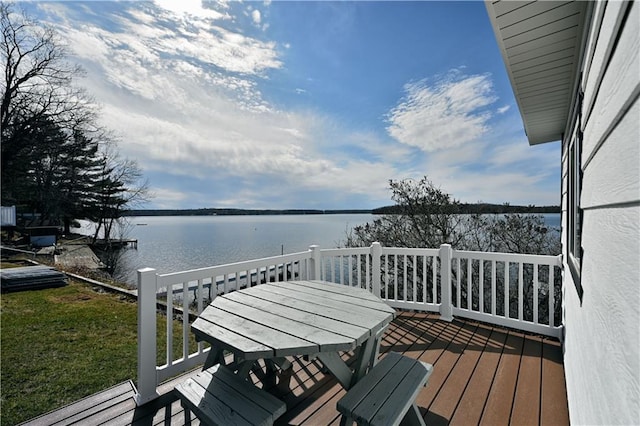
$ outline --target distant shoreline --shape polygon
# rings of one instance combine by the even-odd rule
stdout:
[[[401,207],[397,206],[386,206],[381,208],[371,209],[333,209],[329,210],[311,209],[243,209],[221,208],[183,209],[150,209],[130,210],[126,212],[124,216],[229,216],[252,215],[307,215],[362,214],[384,215],[389,214],[402,214]],[[463,214],[490,214],[523,213],[543,214],[548,213],[561,213],[561,206],[519,206],[492,204],[460,204],[457,213]]]

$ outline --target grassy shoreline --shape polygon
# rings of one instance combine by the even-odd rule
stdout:
[[[72,279],[69,285],[59,288],[3,294],[1,300],[1,310],[0,357],[1,405],[0,424],[18,424],[129,379],[136,380],[137,372],[137,307],[136,302],[119,295],[96,291],[92,286]],[[158,345],[163,348],[166,343],[166,334],[158,331]],[[166,316],[158,315],[158,330],[163,330],[166,323]],[[181,348],[181,343],[173,342],[176,349]],[[162,362],[163,354],[159,354],[157,362]],[[176,323],[177,330],[181,330],[181,324]],[[181,332],[176,331],[177,338],[181,336]]]

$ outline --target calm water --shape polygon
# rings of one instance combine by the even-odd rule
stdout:
[[[323,248],[337,248],[346,237],[347,229],[372,220],[373,215],[282,215],[284,216],[183,216],[161,217],[132,217],[126,234],[128,238],[138,239],[138,250],[128,249],[124,251],[123,268],[120,278],[131,284],[136,284],[136,270],[145,267],[155,268],[159,273],[172,272],[293,253],[307,250],[311,244],[316,244]]]
[[[131,217],[124,235],[128,238],[138,239],[138,249],[128,249],[123,251],[122,268],[117,277],[134,286],[136,282],[136,271],[141,268],[150,267],[161,273],[173,272],[298,252],[307,250],[310,245],[316,244],[323,248],[332,248],[340,246],[345,239],[347,230],[357,225],[372,221],[374,215],[305,215],[261,216],[180,216],[158,217]],[[560,227],[560,214],[545,215],[545,220],[549,226]],[[85,233],[90,225],[85,224]]]

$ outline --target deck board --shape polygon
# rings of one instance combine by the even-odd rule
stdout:
[[[551,339],[544,339],[542,350],[543,354],[542,359],[542,376],[541,399],[541,424],[550,424],[554,422],[558,423],[569,424],[569,418],[564,370],[562,362],[562,350],[560,343]]]
[[[427,385],[420,393],[416,402],[428,425],[513,424],[543,424],[568,425],[569,421],[561,346],[558,341],[476,322],[455,319],[451,322],[440,321],[438,315],[412,312],[401,312],[388,328],[381,342],[380,357],[391,350],[433,364],[434,370]],[[132,383],[128,381],[53,412],[32,420],[28,425],[78,424],[87,425],[184,425],[184,412],[172,391],[175,385],[196,372],[191,372],[163,384],[158,390],[162,397],[141,407],[136,407],[133,400],[134,390]],[[289,357],[293,365],[292,373],[285,389],[266,385],[267,390],[287,403],[287,412],[275,423],[309,426],[339,424],[340,418],[335,404],[346,393],[333,377],[324,373],[321,362],[313,359],[307,361],[300,357]],[[349,352],[341,354],[348,361],[353,354]],[[257,377],[252,373],[252,379],[257,383]],[[195,417],[192,424],[199,425]]]
[[[507,334],[498,330],[491,330],[491,334],[486,344],[474,371],[459,402],[456,412],[451,419],[451,424],[463,426],[477,424],[479,423],[483,413],[487,397],[491,388],[496,370],[501,354],[501,349],[507,339]]]
[[[486,425],[493,425],[497,426],[510,424],[509,423],[517,380],[524,335],[519,332],[509,332],[496,371],[493,384],[488,397],[483,415],[481,419],[481,424]]]
[[[523,420],[519,424],[523,426],[536,425],[539,423],[540,403],[541,365],[542,345],[541,338],[534,336],[528,336],[524,343],[513,406],[513,411],[512,416]]]

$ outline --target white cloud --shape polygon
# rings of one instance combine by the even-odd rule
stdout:
[[[504,114],[505,113],[510,109],[510,105],[505,105],[505,106],[498,108],[497,112],[500,114]]]
[[[251,14],[252,20],[255,25],[260,25],[261,23],[261,13],[259,10],[255,9],[251,11]]]
[[[488,130],[488,121],[492,115],[484,108],[496,101],[490,76],[486,74],[469,76],[461,75],[459,71],[452,71],[446,78],[433,82],[425,80],[405,85],[405,96],[397,106],[389,112],[387,132],[400,143],[417,147],[424,151],[429,152],[460,146],[478,139]]]
[[[355,207],[358,199],[370,206],[389,204],[388,180],[426,175],[459,199],[516,202],[536,193],[535,183],[548,174],[548,170],[536,170],[532,179],[523,168],[531,148],[509,136],[504,143],[492,143],[496,131],[488,132],[491,110],[496,115],[491,124],[508,120],[503,110],[492,106],[495,101],[490,75],[466,75],[454,70],[446,78],[419,81],[405,86],[405,97],[387,114],[386,130],[376,131],[377,122],[364,129],[345,128],[342,120],[316,111],[271,104],[260,90],[271,75],[286,68],[274,42],[265,38],[266,32],[254,37],[244,34],[224,4],[218,8],[218,13],[175,1],[171,10],[160,10],[150,3],[124,2],[118,13],[107,17],[94,13],[89,19],[74,21],[65,19],[65,2],[55,6],[55,21],[88,74],[82,83],[103,106],[101,122],[120,135],[122,156],[137,159],[145,173],[157,179],[153,206],[179,208],[217,206],[274,208],[314,206],[320,208]],[[249,13],[243,5],[244,24],[267,26],[268,13]],[[304,101],[314,94],[293,86],[285,88],[291,93],[305,94]],[[289,44],[279,41],[278,47],[290,48]],[[548,159],[547,153],[540,153],[538,158]]]
[[[203,7],[203,0],[154,0],[154,3],[160,7],[177,15],[186,15],[191,17],[215,19],[221,19],[226,17],[226,14],[220,12],[212,9]],[[219,5],[224,6],[224,3],[218,3]]]

